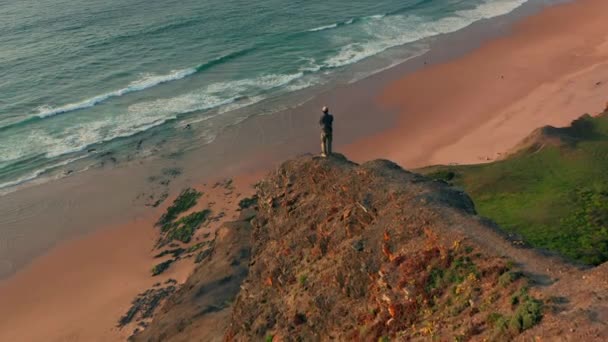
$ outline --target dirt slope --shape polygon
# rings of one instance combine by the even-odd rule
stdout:
[[[133,341],[221,341],[228,323],[230,312],[230,304],[239,291],[241,283],[247,275],[247,266],[250,255],[250,248],[251,226],[248,220],[253,217],[252,212],[247,210],[241,213],[240,221],[227,223],[218,229],[211,252],[182,286],[164,305],[160,313],[155,316],[151,326],[133,337]]]
[[[584,336],[587,342],[606,338],[607,303],[606,265],[590,271],[585,271],[510,240],[492,224],[476,216],[474,205],[467,195],[445,184],[406,171],[389,161],[373,161],[359,166],[338,155],[326,159],[306,155],[287,162],[258,184],[257,212],[244,212],[239,223],[226,226],[218,233],[213,253],[169,301],[152,325],[135,339],[145,341],[226,340],[230,341],[421,340],[507,340],[545,337],[562,338]]]

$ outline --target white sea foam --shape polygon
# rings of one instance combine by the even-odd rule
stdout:
[[[526,0],[487,0],[473,9],[458,11],[447,17],[433,21],[413,15],[393,15],[385,16],[381,15],[368,17],[376,20],[363,21],[345,32],[346,36],[338,34],[333,38],[337,41],[346,41],[353,34],[352,29],[357,29],[356,33],[364,35],[368,38],[355,42],[349,43],[341,47],[337,53],[324,61],[324,67],[335,68],[352,64],[385,51],[391,48],[420,40],[426,38],[457,31],[464,28],[477,21],[503,15],[511,12],[526,2]]]
[[[145,74],[142,78],[131,83],[126,87],[87,99],[79,102],[73,103],[58,107],[44,106],[39,107],[37,115],[38,117],[43,118],[52,116],[73,111],[92,107],[111,98],[122,96],[129,93],[140,91],[165,83],[185,78],[197,72],[197,68],[188,68],[190,69],[177,70],[165,75],[161,75]]]
[[[377,14],[379,15],[374,15],[364,18],[365,19],[369,18],[370,19],[377,19],[375,20],[381,19],[387,16],[385,15],[387,14]]]
[[[20,160],[34,157],[38,151],[44,151],[44,157],[50,159],[59,157],[81,151],[92,145],[130,136],[160,125],[176,117],[169,115],[156,115],[152,113],[145,115],[127,113],[116,116],[104,116],[103,118],[66,127],[56,132],[43,129],[35,129],[25,136],[14,136],[0,146],[0,161],[10,163]]]
[[[322,31],[338,27],[338,25],[337,23],[329,25],[323,26],[322,26],[308,30],[308,32],[315,32]]]
[[[301,60],[305,62],[303,66],[300,67],[299,71],[306,73],[313,73],[317,72],[321,69],[321,65],[318,64],[314,58],[302,58]]]
[[[45,156],[48,158],[54,158],[81,151],[92,145],[111,141],[117,139],[131,136],[162,124],[175,117],[161,117],[152,115],[144,116],[123,115],[119,118],[109,118],[66,128],[60,135],[45,135],[43,132],[38,134],[45,145],[42,149],[47,151]],[[116,122],[120,122],[119,126]]]
[[[4,195],[8,193],[6,189],[14,187],[31,181],[37,178],[51,170],[63,166],[70,164],[81,159],[85,158],[87,156],[80,156],[73,158],[69,159],[56,163],[50,165],[37,170],[31,172],[15,180],[9,181],[4,183],[0,183],[0,195]]]
[[[67,128],[60,133],[51,134],[42,130],[32,131],[29,136],[22,140],[18,152],[17,158],[27,158],[31,156],[32,151],[46,151],[44,156],[50,160],[85,150],[89,146],[131,136],[163,124],[174,117],[142,116],[123,116],[119,118],[107,118],[102,120],[85,123]],[[0,195],[12,192],[14,188],[25,183],[33,183],[37,180],[44,182],[50,179],[41,176],[53,169],[70,164],[81,159],[87,158],[89,154],[80,154],[72,158],[61,161],[30,172],[14,180],[0,184]],[[6,157],[3,152],[0,147],[0,157]],[[120,125],[115,124],[120,121]]]
[[[224,82],[218,82],[211,85],[204,89],[204,92],[219,96],[229,94],[228,96],[245,96],[250,94],[249,91],[265,91],[281,87],[303,76],[303,72],[300,72],[292,74],[272,74],[260,76],[255,78],[251,78]]]
[[[482,19],[488,19],[492,18],[509,13],[513,11],[528,1],[529,0],[507,0],[491,1],[487,0],[478,6],[474,9],[469,10],[465,10],[456,12],[457,15],[476,21]]]
[[[426,47],[418,47],[416,51],[410,54],[406,57],[401,59],[396,60],[389,64],[384,67],[370,71],[364,72],[360,72],[356,73],[348,83],[351,84],[360,81],[369,77],[373,75],[392,68],[407,61],[423,55],[430,51],[430,49],[427,45]]]
[[[287,75],[266,75],[255,78],[215,83],[201,90],[170,98],[137,103],[130,106],[124,113],[100,116],[100,118],[65,127],[58,131],[50,131],[41,128],[30,131],[26,136],[20,135],[14,135],[0,145],[0,162],[9,163],[22,159],[32,157],[36,151],[45,151],[45,158],[54,158],[81,151],[92,145],[130,136],[160,125],[183,114],[216,108],[232,104],[227,110],[233,110],[240,106],[246,106],[264,100],[264,95],[249,95],[284,86],[303,76],[303,72]]]
[[[322,81],[320,77],[311,75],[300,79],[296,80],[285,87],[287,91],[292,92],[293,92],[311,87],[322,83]]]
[[[128,107],[129,113],[139,116],[151,115],[160,117],[175,118],[179,115],[213,108],[231,103],[237,98],[223,98],[216,96],[203,93],[190,93],[167,99],[160,99],[152,101],[134,104]]]
[[[255,78],[214,83],[202,89],[174,97],[139,103],[129,106],[128,111],[139,116],[145,116],[150,115],[162,117],[170,116],[175,117],[179,115],[205,110],[236,103],[245,103],[247,101],[239,102],[250,97],[254,99],[259,100],[264,98],[260,93],[276,88],[282,87],[303,76],[302,72],[286,75],[266,75]]]
[[[254,96],[254,97],[243,99],[245,100],[235,102],[221,107],[218,112],[218,114],[221,114],[240,109],[249,106],[256,104],[266,99],[265,98],[264,96]]]

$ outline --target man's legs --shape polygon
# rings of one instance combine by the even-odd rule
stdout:
[[[327,141],[326,143],[327,147],[327,155],[330,155],[332,152],[332,143],[333,137],[331,133],[329,135],[328,133],[326,137]]]
[[[321,156],[327,156],[327,136],[325,132],[322,132],[321,135]]]

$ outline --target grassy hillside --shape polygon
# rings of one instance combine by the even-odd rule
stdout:
[[[509,232],[519,234],[531,245],[555,251],[580,262],[596,265],[608,260],[608,112],[596,117],[584,116],[574,121],[570,127],[563,128],[545,127],[536,131],[519,146],[519,151],[506,159],[487,164],[464,166],[439,166],[418,170],[430,177],[443,180],[465,189],[475,202],[479,214],[492,219]]]

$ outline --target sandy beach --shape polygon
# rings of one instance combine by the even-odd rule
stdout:
[[[550,7],[517,23],[508,35],[485,42],[472,52],[444,63],[431,64],[412,73],[395,75],[399,68],[388,70],[382,75],[362,82],[367,96],[347,104],[349,89],[341,89],[338,108],[342,111],[353,110],[348,117],[337,116],[337,122],[352,121],[339,126],[337,132],[353,127],[347,138],[337,138],[336,149],[356,161],[384,158],[390,159],[409,169],[434,164],[485,162],[495,160],[514,146],[535,128],[546,125],[564,125],[585,113],[596,113],[603,109],[608,99],[608,23],[605,19],[608,3],[603,0],[580,0]],[[170,197],[158,208],[144,210],[142,203],[133,200],[138,190],[127,192],[115,202],[138,206],[135,214],[119,216],[123,222],[115,223],[116,218],[104,220],[108,213],[91,209],[91,217],[97,221],[94,231],[60,233],[77,237],[57,244],[47,253],[37,258],[0,283],[0,341],[106,341],[123,340],[131,334],[133,327],[118,329],[115,323],[128,309],[133,298],[157,282],[173,278],[182,284],[194,266],[188,259],[175,265],[159,279],[150,276],[150,268],[156,264],[153,247],[157,234],[153,224],[185,185],[193,186],[206,194],[197,209],[213,203],[227,213],[225,220],[234,217],[238,200],[252,191],[251,184],[284,158],[300,153],[317,151],[316,119],[295,114],[278,114],[250,120],[228,131],[215,142],[224,148],[196,150],[196,154],[206,158],[189,158],[183,175],[166,189]],[[125,169],[109,172],[108,179],[124,179],[125,187],[129,180],[146,178],[141,173]],[[233,178],[236,188],[231,195],[212,187],[215,180]],[[331,95],[325,94],[293,112],[300,113],[319,107]],[[90,179],[77,175],[73,181],[98,189],[109,184],[86,185]],[[36,187],[27,192],[38,198],[52,198],[48,191],[38,196]],[[87,222],[81,215],[72,225],[78,226]],[[51,215],[35,221],[40,224],[55,217]],[[247,144],[235,143],[242,136],[248,137]],[[313,124],[299,130],[300,124],[312,120]],[[205,232],[213,232],[221,222],[217,222]],[[97,204],[110,199],[108,195],[98,200]],[[377,110],[379,119],[368,117]],[[222,165],[215,173],[208,168]],[[366,107],[352,108],[364,102]]]
[[[0,308],[0,341],[109,341],[126,340],[137,326],[133,323],[121,328],[117,327],[118,319],[128,311],[132,301],[137,295],[159,283],[164,285],[170,278],[181,284],[185,282],[195,265],[192,258],[183,259],[173,264],[167,271],[156,277],[151,276],[150,270],[163,259],[153,257],[162,250],[154,248],[158,235],[155,223],[174,198],[170,198],[153,213],[133,219],[127,223],[103,228],[84,237],[62,243],[8,280],[0,283],[0,292],[3,299]],[[250,185],[260,174],[254,174],[248,177],[233,178],[232,191],[212,183],[197,184],[192,186],[203,193],[202,198],[188,213],[210,208],[215,214],[224,213],[222,217],[199,230],[196,242],[210,241],[223,222],[236,219],[239,198],[251,195],[253,189]],[[36,329],[31,329],[32,322],[36,322]]]
[[[513,147],[534,129],[545,125],[564,126],[584,113],[597,114],[603,110],[608,99],[608,37],[605,32],[608,25],[601,14],[608,10],[608,3],[600,0],[583,0],[552,7],[515,25],[511,35],[489,41],[465,57],[428,68],[424,68],[387,86],[377,99],[379,106],[400,112],[395,128],[361,140],[346,149],[362,160],[381,157],[396,161],[407,168],[450,163],[470,164],[495,160]]]

